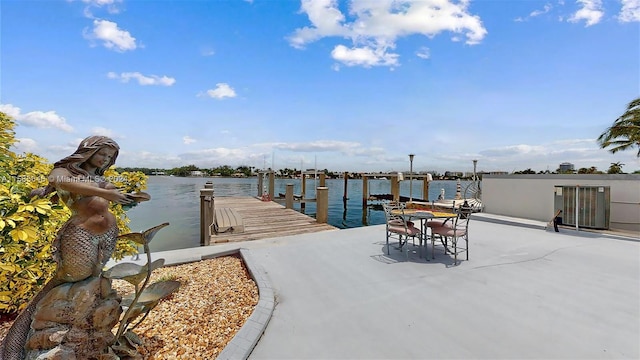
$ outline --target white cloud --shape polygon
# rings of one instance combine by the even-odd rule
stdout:
[[[496,170],[507,171],[522,170],[529,168],[539,171],[546,170],[555,171],[561,162],[569,162],[575,164],[576,168],[596,166],[599,170],[606,171],[610,163],[619,161],[627,165],[627,170],[633,171],[640,165],[640,161],[634,158],[636,154],[632,151],[622,153],[612,154],[600,147],[595,139],[568,139],[540,144],[520,144],[482,150],[475,157],[480,160],[483,170]]]
[[[14,148],[16,153],[38,153],[39,151],[39,147],[36,141],[32,139],[28,138],[18,138],[15,140],[17,140],[13,147]]]
[[[542,15],[547,13],[552,9],[552,5],[547,3],[548,4],[545,4],[542,10],[536,10],[532,11],[529,15],[530,17],[534,17]]]
[[[184,136],[183,139],[183,143],[187,145],[197,142],[197,140],[192,138],[188,136]]]
[[[178,156],[172,154],[144,151],[127,151],[126,148],[120,152],[117,165],[126,167],[130,166],[135,167],[141,166],[151,168],[168,169],[185,165],[185,161]]]
[[[600,22],[604,14],[602,7],[602,0],[577,0],[576,2],[583,6],[569,18],[568,21],[573,22],[578,22],[584,20],[587,27],[594,25]]]
[[[361,66],[365,67],[378,66],[386,66],[397,65],[398,63],[397,59],[399,55],[386,53],[383,49],[374,49],[369,47],[353,48],[350,49],[342,45],[337,45],[331,53],[331,54],[334,59],[348,66]]]
[[[211,47],[207,46],[202,46],[200,50],[201,55],[207,57],[215,55],[215,52]]]
[[[416,56],[423,59],[429,59],[430,57],[430,49],[426,47],[422,47],[417,51],[416,52]]]
[[[229,98],[233,98],[237,96],[236,93],[233,88],[232,88],[226,83],[217,83],[215,89],[210,89],[206,91],[206,95],[212,98],[221,99],[223,99],[227,97]]]
[[[103,41],[103,44],[106,48],[121,52],[137,49],[136,40],[128,31],[120,29],[116,23],[110,21],[97,19],[93,21],[93,28],[90,32],[87,28],[84,31],[84,36],[86,39]]]
[[[90,18],[94,17],[92,12],[93,8],[106,8],[107,12],[111,14],[115,14],[119,13],[119,9],[118,4],[122,3],[122,0],[82,0],[83,3],[87,4],[84,10],[85,17]]]
[[[331,140],[316,140],[316,141],[296,143],[274,143],[268,144],[271,147],[275,149],[292,151],[297,152],[330,152],[353,153],[359,148],[361,147],[361,144],[356,142],[350,142]],[[268,145],[264,144],[257,144],[261,145]]]
[[[213,148],[209,149],[206,149],[184,153],[177,156],[184,162],[192,163],[190,162],[206,161],[210,163],[229,164],[240,164],[246,161],[246,159],[251,156],[246,149],[238,148]]]
[[[1,111],[15,119],[19,123],[27,127],[46,128],[55,128],[69,133],[73,132],[73,127],[67,124],[65,118],[60,116],[54,111],[49,111],[45,112],[41,111],[34,111],[22,114],[21,109],[10,104],[0,104],[0,111]]]
[[[640,0],[621,0],[622,6],[621,10],[619,14],[618,18],[620,22],[640,22]]]
[[[310,43],[326,37],[340,37],[351,41],[351,47],[341,44],[336,46],[331,53],[334,59],[350,66],[398,66],[398,55],[389,51],[394,49],[398,38],[417,34],[432,38],[442,32],[452,32],[456,41],[460,39],[459,35],[465,36],[467,45],[479,44],[487,33],[479,17],[468,13],[468,0],[462,0],[456,3],[452,0],[407,0],[403,1],[385,0],[352,0],[349,4],[349,16],[354,19],[350,22],[338,7],[336,0],[302,0],[301,12],[307,14],[312,26],[296,29],[288,39],[291,46],[301,48]]]
[[[531,18],[539,16],[545,14],[549,13],[553,7],[551,4],[548,3],[544,5],[542,9],[534,10],[527,16],[523,18],[524,17],[518,17],[513,20],[516,22],[525,22],[529,20]],[[562,3],[559,4],[562,5]]]
[[[56,128],[62,130],[66,132],[73,132],[73,128],[67,124],[65,119],[54,112],[56,111],[32,111],[20,116],[18,119],[19,122],[27,126],[31,126],[39,128]]]
[[[169,168],[193,164],[200,167],[207,168],[223,165],[237,166],[244,165],[281,169],[286,167],[293,168],[309,168],[327,168],[333,171],[409,171],[409,161],[405,151],[398,152],[398,142],[392,145],[366,144],[353,141],[331,140],[324,139],[307,142],[277,142],[251,143],[243,142],[241,146],[221,146],[213,148],[194,150],[179,154],[165,153],[166,149],[156,152],[127,151],[130,147],[123,143],[119,166],[140,166],[152,168]],[[624,170],[629,172],[640,169],[640,161],[636,157],[634,151],[612,154],[605,150],[600,149],[595,139],[570,139],[543,143],[524,143],[492,148],[484,148],[480,145],[454,152],[445,147],[439,147],[429,150],[417,150],[413,165],[415,171],[434,170],[440,172],[449,171],[471,171],[473,158],[479,160],[478,171],[515,171],[530,168],[536,171],[556,170],[559,164],[567,161],[575,164],[576,168],[596,166],[600,170],[606,170],[612,162],[619,162],[626,164]],[[72,141],[63,151],[59,149],[52,160],[56,160],[72,152],[80,140]]]
[[[233,147],[221,147],[190,151],[179,155],[182,166],[186,163],[192,163],[198,166],[209,167],[223,165],[237,166],[244,165],[253,165],[269,167],[273,165],[276,169],[287,167],[299,167],[302,161],[305,167],[313,167],[317,159],[319,168],[325,167],[320,163],[335,154],[336,160],[357,157],[358,164],[365,164],[377,167],[380,161],[388,161],[388,150],[376,147],[368,148],[363,147],[360,143],[354,142],[331,140],[316,140],[318,141],[290,143],[286,142],[258,143],[237,148]],[[309,154],[323,154],[316,157]],[[335,165],[332,159],[332,164]]]
[[[20,116],[21,109],[10,104],[0,104],[0,111],[13,118],[13,119],[17,120],[18,116]]]
[[[349,35],[349,31],[343,24],[345,18],[339,9],[337,9],[335,0],[302,0],[300,12],[306,13],[313,26],[301,28],[296,30],[293,35],[289,37],[290,44],[294,47],[299,48],[303,48],[306,44],[317,40],[323,37],[332,36],[345,36]]]
[[[122,2],[120,1],[122,0],[81,0],[83,3],[100,7],[100,6],[109,5]],[[72,1],[74,0],[69,0]]]
[[[91,129],[91,134],[93,135],[97,135],[106,136],[112,138],[117,138],[117,136],[114,136],[114,132],[112,130],[102,127],[95,127]]]
[[[126,83],[133,79],[137,80],[139,85],[146,86],[150,85],[167,86],[172,86],[176,82],[175,78],[165,76],[149,75],[144,75],[138,72],[128,72],[117,74],[114,72],[109,72],[107,75],[108,78],[113,79],[118,79],[122,82]]]
[[[546,154],[547,150],[544,146],[537,146],[522,144],[517,145],[511,145],[498,148],[488,149],[481,152],[481,154],[485,156],[498,157],[523,156],[522,155]]]

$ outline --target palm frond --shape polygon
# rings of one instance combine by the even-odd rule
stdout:
[[[597,139],[601,148],[607,148],[612,154],[622,150],[627,150],[637,146],[639,150],[637,156],[640,157],[640,97],[630,102],[625,113],[616,119],[611,127],[607,128]]]

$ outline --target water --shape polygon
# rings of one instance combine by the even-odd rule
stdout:
[[[204,177],[190,178],[162,176],[149,176],[148,187],[145,191],[151,195],[151,200],[140,204],[127,212],[131,221],[129,225],[132,231],[141,231],[168,221],[171,225],[163,229],[156,235],[150,245],[153,252],[200,246],[200,191],[208,180],[214,183],[214,197],[227,196],[254,196],[258,195],[257,178],[208,178]],[[326,179],[329,199],[328,223],[339,228],[351,228],[363,226],[383,224],[385,220],[383,211],[376,207],[368,207],[363,213],[362,204],[362,180],[348,180],[346,208],[343,203],[344,179]],[[441,189],[445,189],[445,198],[452,199],[456,195],[456,181],[431,181],[429,189],[429,200],[437,199]],[[376,180],[370,179],[368,183],[369,194],[390,194],[390,180]],[[275,179],[275,194],[285,193],[287,184],[294,184],[294,194],[301,194],[301,181],[293,179]],[[416,199],[422,198],[422,180],[414,180],[412,186],[412,197]],[[315,198],[315,186],[320,183],[312,179],[306,181],[306,198]],[[316,214],[316,202],[308,202],[303,212],[313,218]],[[400,195],[409,196],[410,182],[406,180],[400,183]],[[301,211],[299,203],[294,203],[294,209]],[[463,192],[467,183],[463,181],[461,184]]]

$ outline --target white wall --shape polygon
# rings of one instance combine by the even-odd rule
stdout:
[[[610,186],[611,205],[610,210],[610,229],[640,232],[640,175],[623,174],[619,175],[602,175],[576,174],[562,175],[542,174],[520,175],[492,175],[484,174],[482,180],[482,200],[485,212],[498,215],[503,215],[548,222],[554,215],[554,185]]]

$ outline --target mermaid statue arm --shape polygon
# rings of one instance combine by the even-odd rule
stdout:
[[[65,191],[74,194],[88,196],[98,196],[110,201],[121,204],[128,204],[133,201],[123,193],[118,190],[113,184],[107,183],[98,183],[91,181],[78,178],[71,175],[68,170],[61,168],[52,169],[48,179],[50,184],[54,186],[56,189]]]

